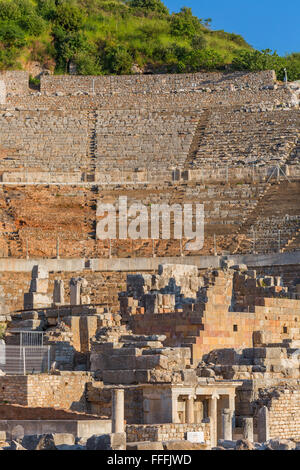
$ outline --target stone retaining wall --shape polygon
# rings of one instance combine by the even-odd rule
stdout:
[[[81,372],[61,372],[60,375],[56,375],[40,374],[24,376],[0,376],[0,403],[7,403],[24,405],[34,407],[50,407],[84,412],[86,410],[85,391],[86,383],[91,381],[90,373]]]
[[[209,73],[154,75],[107,76],[93,76],[43,75],[41,78],[41,92],[46,93],[67,93],[84,92],[100,94],[114,93],[129,94],[158,93],[156,94],[169,93],[179,91],[184,92],[191,91],[198,87],[208,87],[212,85],[221,89],[228,88],[230,83],[234,87],[258,88],[274,86],[275,74],[272,70],[255,73],[244,72],[224,73]]]
[[[269,411],[269,415],[270,437],[272,437],[293,438],[300,439],[300,390],[285,390],[277,399],[273,399]]]
[[[0,71],[0,79],[3,80],[6,86],[6,93],[13,95],[25,95],[29,93],[29,73],[25,71],[11,71],[5,70],[7,71]]]
[[[210,423],[192,424],[181,424],[177,423],[146,425],[127,425],[126,428],[127,442],[152,441],[157,442],[160,441],[186,440],[186,432],[198,432],[202,431],[204,434],[204,442],[209,445],[210,441]]]

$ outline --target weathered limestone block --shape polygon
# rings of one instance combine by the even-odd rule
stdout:
[[[24,309],[34,309],[38,308],[51,307],[52,302],[50,298],[47,294],[43,294],[34,292],[29,292],[31,293],[25,293],[24,296]]]
[[[87,440],[86,447],[87,450],[126,450],[126,433],[125,432],[121,433],[104,434],[99,436],[95,435],[92,436]]]
[[[79,277],[75,277],[77,278],[71,278],[70,283],[70,304],[73,305],[89,304],[90,302],[90,298],[86,290],[88,286],[88,283],[86,279]]]
[[[259,331],[254,331],[252,335],[253,347],[258,347],[262,346],[266,344],[266,335],[264,331],[262,330],[257,330]]]
[[[32,271],[32,279],[47,279],[49,278],[49,274],[46,268],[44,268],[38,265],[34,265]]]
[[[47,294],[48,288],[48,278],[44,279],[40,278],[35,278],[31,280],[30,288],[30,292],[34,293],[38,293]]]
[[[53,303],[56,305],[62,305],[65,303],[64,296],[65,292],[64,288],[64,284],[63,280],[57,280],[57,278],[54,282],[53,299]]]
[[[156,450],[154,451],[160,450],[164,450],[163,443],[161,442],[143,441],[145,442],[133,442],[127,443],[126,451],[127,450],[153,450],[151,451]]]
[[[258,441],[261,442],[265,442],[270,439],[269,438],[269,412],[268,407],[264,406],[259,409],[258,414],[257,429],[258,427]]]
[[[228,408],[226,408],[222,410],[222,420],[223,438],[225,440],[232,440],[232,411]]]
[[[254,440],[253,423],[253,418],[251,417],[244,417],[243,420],[243,438],[251,442],[255,441]]]

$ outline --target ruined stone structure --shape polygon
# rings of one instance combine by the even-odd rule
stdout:
[[[300,211],[299,83],[280,84],[272,71],[253,73],[243,72],[90,77],[41,75],[40,91],[29,89],[27,72],[1,71],[0,75],[0,449],[150,449],[154,450],[193,449],[300,449],[300,268]],[[147,237],[134,240],[129,237],[100,239],[98,228],[103,216],[101,204],[114,204],[118,215],[117,201],[126,195],[128,204],[141,203],[150,211],[152,204],[173,205],[204,203],[204,245],[196,251],[189,249],[187,236],[176,238],[174,213],[170,217],[171,237],[151,239],[149,219]]]

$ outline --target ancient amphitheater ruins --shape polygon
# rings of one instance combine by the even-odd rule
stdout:
[[[231,449],[300,449],[300,202],[299,83],[281,84],[272,72],[201,73],[184,75],[82,76],[42,75],[39,90],[29,88],[29,75],[24,71],[0,72],[0,449],[110,449],[114,450]],[[142,203],[150,209],[153,204],[204,204],[204,243],[200,250],[190,250],[187,238],[177,239],[172,231],[170,238],[98,237],[97,226],[103,218],[98,205],[113,204],[126,195],[129,204]],[[171,229],[176,224],[171,216]]]

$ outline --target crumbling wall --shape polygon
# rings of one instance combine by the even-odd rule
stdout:
[[[146,425],[126,425],[126,430],[127,442],[152,441],[156,442],[159,441],[185,440],[187,432],[203,432],[204,436],[204,443],[210,443],[210,423],[203,423],[205,422],[197,424],[185,424],[173,423]]]
[[[264,390],[261,393],[260,401],[264,403],[268,408],[268,415],[269,437],[271,438],[280,437],[286,439],[292,438],[293,439],[300,439],[300,391],[299,387],[287,388],[283,387],[274,389]]]
[[[285,289],[281,286],[263,286],[255,288],[249,284],[248,288],[252,290],[252,299],[248,301],[249,312],[244,305],[245,311],[234,311],[234,300],[233,282],[234,270],[227,269],[207,273],[204,277],[203,287],[199,288],[196,299],[184,299],[182,305],[176,305],[172,307],[164,301],[169,298],[168,292],[162,289],[151,293],[150,298],[156,300],[155,308],[151,310],[145,302],[149,295],[134,295],[129,283],[128,297],[121,296],[121,311],[124,321],[128,321],[133,332],[137,334],[166,334],[166,345],[175,346],[191,346],[193,362],[199,361],[203,355],[217,348],[250,348],[253,344],[252,336],[254,331],[264,330],[268,332],[267,342],[278,343],[285,339],[298,339],[299,333],[300,300],[290,299]],[[147,289],[147,277],[140,276],[143,280],[142,290]],[[194,279],[200,285],[198,277]],[[159,284],[160,277],[156,276]],[[138,281],[136,288],[138,293]]]
[[[112,389],[108,388],[104,388],[102,382],[87,383],[87,394],[86,392],[89,412],[102,416],[112,417]],[[144,414],[143,413],[143,390],[138,388],[124,388],[124,417],[127,424],[132,424],[143,423]]]
[[[0,71],[0,79],[4,81],[6,88],[6,93],[14,95],[25,95],[29,93],[29,73],[25,71],[10,71]]]
[[[91,382],[91,375],[87,372],[61,372],[56,375],[42,374],[23,376],[0,376],[0,402],[24,405],[35,407],[48,407],[66,409],[70,409],[76,411],[86,411],[85,391],[86,383]]]

